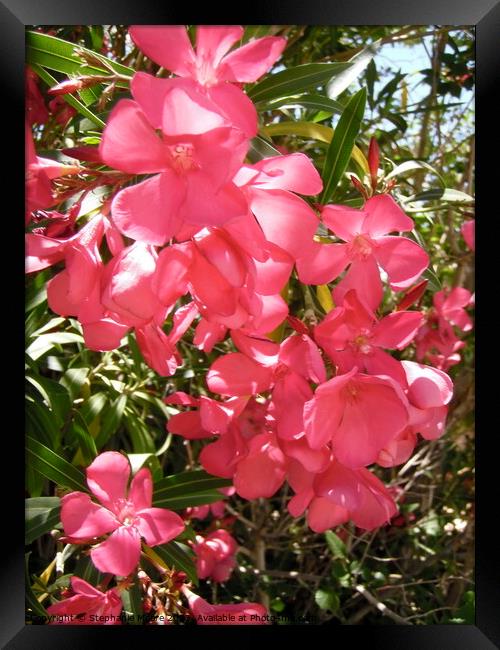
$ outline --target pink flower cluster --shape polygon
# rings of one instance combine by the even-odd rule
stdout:
[[[194,324],[194,345],[208,353],[229,334],[237,351],[217,358],[207,376],[207,387],[224,400],[175,393],[168,401],[193,409],[170,418],[168,429],[189,439],[218,437],[201,451],[200,462],[210,473],[233,479],[237,493],[247,499],[272,496],[287,479],[295,493],[288,509],[296,516],[307,510],[312,529],[321,531],[349,519],[368,529],[391,519],[396,507],[386,487],[366,468],[375,462],[385,467],[404,462],[412,452],[419,433],[427,439],[441,435],[452,394],[451,380],[443,371],[410,361],[399,361],[386,350],[403,350],[415,337],[424,320],[420,312],[400,311],[378,317],[385,279],[393,291],[407,290],[427,268],[429,257],[417,243],[401,234],[415,226],[389,194],[374,194],[360,210],[329,204],[318,213],[299,195],[316,196],[322,191],[322,180],[309,158],[300,153],[268,158],[252,165],[245,162],[251,138],[257,133],[257,112],[240,84],[257,81],[277,60],[286,44],[282,37],[265,37],[230,50],[243,34],[241,26],[198,27],[194,50],[184,27],[134,26],[129,35],[145,55],[176,75],[165,80],[139,71],[131,80],[132,99],[121,99],[111,111],[98,154],[120,179],[101,212],[74,233],[74,221],[58,237],[48,231],[27,234],[27,271],[37,271],[64,260],[66,266],[47,285],[48,304],[56,314],[78,317],[87,347],[99,351],[115,349],[132,329],[145,361],[162,376],[172,375],[183,361],[175,345]],[[100,502],[114,514],[96,518],[103,526],[70,525],[72,538],[116,531],[92,553],[99,566],[109,565],[113,538],[128,548],[125,563],[112,569],[126,570],[136,562],[140,534],[153,542],[166,536],[153,534],[142,514],[147,498],[136,503],[134,481],[126,498],[123,469],[118,498],[129,504],[123,518],[114,497]],[[290,315],[282,293],[295,267],[302,284],[326,284],[342,276],[332,292],[335,307],[313,330]],[[268,335],[287,319],[299,331],[277,344]],[[315,236],[319,227],[330,232],[331,244]],[[98,507],[87,496],[89,509]],[[125,526],[124,517],[136,523]]]
[[[332,310],[310,335],[296,333],[278,344],[266,339],[248,336],[236,331],[230,334],[239,351],[220,357],[213,363],[207,376],[208,388],[227,399],[219,401],[204,396],[196,399],[179,392],[167,398],[168,403],[187,405],[194,409],[171,416],[167,426],[169,431],[189,439],[218,438],[201,450],[200,462],[207,471],[215,475],[232,479],[237,493],[245,498],[271,497],[287,479],[296,494],[289,504],[290,513],[298,517],[307,507],[309,526],[319,532],[351,519],[361,528],[374,528],[391,519],[397,509],[388,490],[366,467],[374,463],[387,467],[406,462],[415,447],[418,433],[430,440],[443,434],[448,405],[452,396],[452,382],[444,372],[415,362],[397,360],[381,348],[403,349],[414,337],[422,321],[420,312],[395,312],[378,321],[373,313],[359,301],[354,290],[349,290],[341,306]],[[321,348],[336,368],[338,373],[328,381]]]
[[[456,335],[454,327],[465,334],[471,331],[473,327],[472,321],[465,309],[474,305],[474,296],[466,288],[456,287],[450,290],[444,289],[435,293],[433,297],[433,307],[427,312],[425,321],[419,331],[416,338],[416,356],[419,361],[426,359],[434,366],[445,371],[462,360],[459,351],[467,344]]]

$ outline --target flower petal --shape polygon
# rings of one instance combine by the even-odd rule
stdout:
[[[211,264],[201,252],[196,248],[193,252],[192,261],[189,272],[189,282],[191,291],[204,308],[223,316],[229,316],[235,313],[237,305],[237,294],[235,289],[226,279],[215,266]]]
[[[130,465],[127,459],[123,454],[113,451],[101,453],[87,469],[87,483],[91,491],[99,500],[103,505],[112,510],[115,502],[126,497],[126,490],[130,474]]]
[[[320,176],[309,157],[301,153],[293,153],[293,154],[274,157],[263,159],[251,167],[261,173],[252,181],[252,185],[258,186],[265,189],[279,189],[291,191],[300,194],[313,196],[319,194],[323,188],[323,184]]]
[[[269,388],[272,380],[272,371],[268,368],[264,367],[241,353],[230,353],[226,355],[218,358],[211,366],[207,376],[207,384],[210,390],[220,394],[232,396],[241,396],[259,393]]]
[[[375,311],[380,304],[383,294],[383,288],[378,267],[374,256],[370,256],[363,260],[354,260],[348,270],[344,277],[339,284],[335,286],[332,293],[334,302],[341,305],[347,292],[354,289],[357,293],[358,299],[362,301],[367,308]]]
[[[247,95],[239,88],[235,85],[223,82],[210,87],[208,93],[210,98],[219,108],[222,114],[224,114],[232,125],[241,130],[247,138],[253,138],[257,133],[257,112],[253,103]]]
[[[416,281],[429,265],[429,258],[426,252],[416,243],[404,237],[385,236],[376,239],[378,246],[374,251],[377,261],[387,273],[391,288],[397,291],[406,288]]]
[[[286,39],[282,37],[268,36],[251,41],[245,45],[233,51],[224,57],[219,67],[218,74],[219,78],[229,81],[246,83],[255,81],[260,77],[267,72],[280,56],[286,45]]]
[[[329,499],[322,497],[315,497],[310,503],[307,516],[307,521],[310,528],[317,533],[321,533],[326,531],[348,521],[350,517],[348,510],[334,503]]]
[[[241,26],[198,26],[196,33],[196,52],[198,60],[209,62],[213,68],[216,68],[222,58],[236,42],[242,38],[244,31]]]
[[[111,573],[120,576],[127,576],[136,568],[140,558],[141,548],[141,544],[139,531],[133,526],[120,526],[109,538],[91,551],[91,557],[92,561],[98,570],[105,573]]]
[[[130,329],[128,325],[117,322],[110,318],[103,318],[98,321],[82,324],[83,333],[85,344],[89,349],[99,351],[107,351],[115,349],[120,346],[120,342]]]
[[[131,483],[128,495],[128,500],[132,502],[136,511],[151,507],[153,487],[151,473],[148,468],[142,467],[135,475]]]
[[[250,206],[264,232],[267,239],[286,251],[296,260],[303,252],[305,242],[310,242],[317,229],[319,222],[315,214],[305,201],[290,193],[282,190],[263,190],[251,188],[250,192]]]
[[[252,499],[261,497],[268,498],[274,495],[281,486],[285,478],[286,459],[283,453],[275,441],[273,436],[267,433],[255,435],[251,440],[249,454],[237,464],[233,482],[237,493],[245,499]]]
[[[186,86],[182,87],[175,85],[167,92],[164,99],[162,121],[162,131],[167,136],[174,137],[199,135],[228,124],[214,103],[209,100],[207,96]]]
[[[227,183],[214,191],[213,180],[203,170],[187,174],[187,192],[182,207],[181,215],[188,223],[206,226],[214,226],[221,225],[230,220],[246,214],[248,210],[248,205],[244,194],[232,183]]]
[[[86,539],[100,536],[107,533],[114,531],[120,524],[111,512],[107,509],[91,501],[90,495],[80,492],[73,492],[62,497],[61,502],[61,520],[66,535],[75,538],[79,538]]]
[[[155,173],[163,170],[168,166],[168,162],[165,148],[160,138],[156,134],[154,129],[137,103],[133,100],[123,99],[118,102],[109,116],[99,149],[102,160],[109,166],[131,174],[142,174]]]
[[[413,405],[420,409],[425,409],[435,407],[440,407],[446,405],[450,402],[453,395],[453,384],[451,378],[444,372],[436,368],[410,361],[402,361],[409,387],[408,398]]]
[[[156,508],[154,507],[141,510],[137,513],[139,520],[137,527],[142,537],[144,537],[148,545],[153,546],[169,542],[180,534],[186,526],[180,516],[173,512],[163,508]]]
[[[332,448],[335,455],[342,464],[348,467],[357,468],[373,463],[386,444],[408,424],[408,411],[402,391],[397,389],[396,382],[382,377],[358,374],[352,378],[342,397],[344,401],[342,421],[332,438]],[[352,399],[348,394],[353,394]]]
[[[180,76],[191,76],[195,63],[195,54],[184,26],[155,26],[135,25],[129,28],[129,33],[135,43],[146,56],[156,63]]]
[[[326,205],[321,212],[321,218],[325,225],[339,238],[347,242],[351,241],[355,236],[363,231],[363,224],[367,215],[365,211],[340,205]]]
[[[406,215],[392,197],[386,194],[379,194],[367,200],[363,208],[367,215],[363,227],[363,232],[368,234],[372,237],[377,237],[392,232],[396,232],[411,231],[414,227],[414,223],[412,219]]]
[[[403,349],[412,341],[416,334],[424,319],[421,312],[414,312],[400,311],[388,315],[379,322],[373,330],[373,334],[371,342],[375,345],[391,349]]]
[[[146,363],[161,376],[167,377],[173,375],[182,361],[175,347],[171,342],[169,338],[157,324],[149,323],[143,327],[136,329],[136,335],[137,343]]]
[[[178,213],[179,208],[185,197],[185,183],[172,170],[165,170],[163,173],[121,190],[113,200],[111,209],[113,222],[123,234],[133,239],[154,245],[162,245],[176,233],[181,224]]]
[[[339,276],[349,263],[350,261],[346,244],[324,244],[312,241],[309,245],[305,246],[306,250],[296,261],[297,271],[300,280],[305,284],[325,284],[332,281]]]

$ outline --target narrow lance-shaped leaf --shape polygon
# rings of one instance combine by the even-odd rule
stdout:
[[[316,140],[327,143],[331,142],[334,135],[334,129],[325,125],[304,121],[285,121],[261,127],[260,132],[265,135],[269,136],[284,135],[297,135],[302,137]],[[356,145],[352,149],[352,158],[360,167],[363,172],[369,174],[369,169],[367,160],[362,151]]]
[[[337,101],[330,99],[319,94],[306,94],[282,98],[259,104],[259,110],[274,110],[278,108],[301,107],[312,109],[321,110],[341,114],[345,107],[345,105]]]
[[[75,54],[75,48],[87,54],[94,60],[102,62],[102,65],[85,65],[83,72],[87,74],[102,74],[108,72],[111,67],[116,73],[128,77],[132,77],[134,73],[133,69],[113,61],[98,53],[56,37],[38,32],[29,31],[26,33],[27,59],[28,64],[36,63],[52,70],[68,74],[80,72],[83,65],[82,59]],[[119,81],[117,85],[127,88],[127,82]]]
[[[163,562],[170,568],[179,571],[184,571],[192,582],[196,585],[198,584],[198,579],[194,562],[191,555],[187,551],[187,547],[174,541],[172,541],[166,544],[157,546],[153,549],[155,554],[160,557]]]
[[[64,486],[77,491],[87,491],[84,474],[81,471],[69,463],[63,458],[30,436],[26,436],[27,463],[34,469],[46,478],[60,486]]]
[[[29,498],[25,500],[25,544],[28,545],[42,535],[53,529],[60,521],[60,501],[59,497],[39,497],[35,498]]]
[[[326,86],[326,93],[329,98],[333,99],[339,95],[354,82],[370,63],[380,47],[380,39],[374,43],[369,45],[349,60],[351,66],[333,77]]]
[[[324,187],[320,202],[325,205],[332,196],[340,180],[346,169],[353,150],[355,140],[360,128],[364,112],[366,100],[366,89],[364,87],[352,97],[341,116],[336,126],[332,140],[328,149],[322,175]]]
[[[248,93],[253,102],[258,102],[281,97],[285,97],[314,88],[325,83],[335,75],[339,74],[350,67],[351,63],[314,63],[310,64],[300,65],[268,76],[262,81],[251,88]]]

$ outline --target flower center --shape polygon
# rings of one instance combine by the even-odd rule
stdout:
[[[350,250],[351,256],[357,259],[364,260],[372,254],[372,244],[369,238],[358,233],[352,241],[350,245]]]
[[[122,524],[126,526],[130,526],[134,525],[137,519],[135,512],[135,508],[133,503],[125,499],[119,499],[115,505],[118,519]]]
[[[365,354],[369,354],[373,348],[369,341],[370,336],[370,332],[364,328],[352,341],[352,345],[356,348],[359,353]]]
[[[173,169],[179,173],[189,171],[199,166],[194,157],[194,148],[192,144],[186,143],[179,143],[168,147],[171,156]]]
[[[195,75],[197,80],[199,84],[209,87],[218,83],[217,75],[215,71],[211,61],[207,60],[202,57],[197,57],[195,68]]]

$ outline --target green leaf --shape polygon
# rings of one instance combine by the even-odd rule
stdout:
[[[107,403],[108,397],[105,392],[99,392],[92,395],[83,403],[79,411],[88,426],[90,425],[101,412]]]
[[[30,553],[25,554],[25,593],[27,612],[27,622],[32,623],[46,623],[49,615],[44,607],[38,600],[33,592],[30,577],[28,561]]]
[[[31,343],[26,352],[33,360],[37,360],[50,350],[57,345],[63,345],[73,343],[83,343],[83,337],[78,334],[66,332],[53,332],[51,333],[43,334],[39,336]]]
[[[342,558],[346,557],[346,547],[343,541],[332,531],[327,531],[325,534],[326,541],[334,559],[338,558]]]
[[[420,201],[428,201],[437,200],[456,203],[473,203],[475,198],[461,191],[447,188],[437,188],[421,192],[405,199],[404,203],[412,203]]]
[[[135,71],[131,68],[115,62],[98,53],[56,37],[38,32],[26,31],[26,57],[29,64],[38,64],[46,68],[70,75],[77,74],[95,74],[100,75],[109,73],[108,66],[121,75],[132,77]],[[86,65],[75,53],[75,48],[84,52],[101,61],[103,66]],[[127,88],[128,84],[119,80],[118,86]]]
[[[326,87],[326,93],[329,98],[333,99],[339,95],[350,86],[365,69],[373,59],[379,48],[380,44],[380,39],[374,43],[369,45],[353,57],[347,62],[351,64],[350,67],[336,75],[329,81]]]
[[[144,619],[145,614],[142,605],[142,591],[136,581],[130,588],[129,588],[121,592],[121,596],[124,610],[127,615],[127,621],[133,625],[141,625]]]
[[[386,113],[382,116],[386,119],[390,121],[403,133],[405,133],[408,127],[406,120],[400,115],[396,113]]]
[[[130,410],[124,414],[124,423],[129,434],[132,444],[133,452],[137,454],[150,453],[155,453],[155,446],[150,429],[134,410]]]
[[[56,527],[60,522],[60,497],[38,497],[36,498],[27,498],[25,501],[25,544],[29,545],[36,539]]]
[[[26,429],[29,433],[42,440],[51,447],[57,449],[60,445],[60,436],[61,428],[55,414],[44,405],[34,400],[28,395],[26,398]]]
[[[58,485],[67,487],[74,490],[86,492],[87,488],[84,475],[81,471],[69,463],[60,456],[30,436],[26,436],[27,464],[32,466],[36,471],[46,478]]]
[[[104,411],[102,417],[103,423],[99,432],[96,438],[96,446],[99,451],[102,447],[117,430],[121,422],[127,401],[127,394],[121,394],[113,403],[110,408]]]
[[[162,507],[174,510],[180,510],[188,507],[212,503],[222,499],[223,495],[216,488],[227,487],[231,485],[231,480],[214,477],[201,470],[188,472],[166,477],[154,485],[153,505],[157,507]]]
[[[311,109],[326,111],[330,113],[336,113],[341,114],[345,107],[345,105],[318,94],[306,94],[293,97],[280,98],[280,99],[269,102],[259,109],[263,110],[274,110],[278,108],[292,108],[298,106]]]
[[[335,132],[331,127],[306,121],[285,121],[261,127],[260,132],[267,136],[282,135],[296,135],[310,139],[312,139],[327,143],[331,143]],[[369,168],[366,158],[360,149],[355,144],[352,149],[352,158],[361,168],[367,174],[369,174]]]
[[[132,470],[132,475],[135,475],[142,467],[146,467],[152,472],[153,481],[157,480],[161,480],[162,476],[163,476],[161,467],[155,453],[148,452],[150,453],[127,454]]]
[[[265,158],[276,156],[281,156],[282,154],[269,143],[261,137],[257,136],[251,140],[247,156],[251,163],[255,163]]]
[[[321,203],[326,204],[333,194],[346,169],[355,145],[355,140],[361,125],[365,107],[366,99],[366,89],[364,87],[352,97],[341,116],[335,129],[333,137],[328,149],[322,175],[324,186],[323,192],[321,196]]]
[[[192,555],[188,553],[188,547],[177,542],[173,541],[163,545],[155,546],[153,550],[170,568],[174,568],[176,570],[184,571],[192,582],[196,585],[198,584],[198,579],[196,570]]]
[[[61,428],[71,407],[71,400],[67,390],[57,382],[39,375],[27,375],[26,380],[35,388],[45,401],[54,414],[56,426]]]
[[[267,101],[275,98],[286,97],[293,95],[324,84],[338,74],[350,68],[351,63],[311,63],[290,68],[268,76],[262,81],[251,88],[247,93],[253,102]]]
[[[335,592],[319,589],[315,593],[315,601],[318,606],[323,610],[328,610],[332,612],[337,611],[340,605],[340,601],[338,596]]]
[[[60,380],[60,384],[66,388],[71,395],[73,400],[77,399],[80,395],[81,389],[91,369],[83,367],[81,368],[72,368],[66,371]]]
[[[87,427],[85,420],[79,412],[75,410],[74,414],[74,418],[71,424],[69,435],[76,437],[83,462],[86,465],[90,465],[97,455],[97,450],[95,441]]]
[[[445,181],[439,172],[433,167],[429,164],[424,161],[416,160],[408,160],[395,167],[391,172],[386,175],[384,180],[389,180],[389,179],[406,173],[410,171],[425,169],[436,175],[444,189],[445,185]]]

